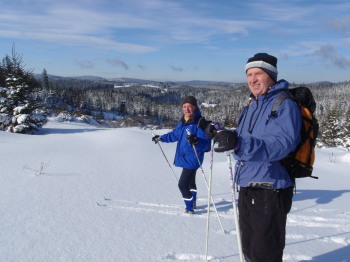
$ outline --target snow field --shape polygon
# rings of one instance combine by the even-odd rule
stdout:
[[[207,192],[201,171],[197,171],[198,201],[198,210],[194,216],[183,214],[184,205],[174,177],[160,150],[151,140],[152,132],[160,134],[168,130],[151,131],[134,128],[112,129],[99,128],[77,123],[59,123],[51,120],[42,130],[40,135],[22,135],[0,132],[0,145],[2,149],[0,183],[0,203],[1,207],[0,224],[0,260],[9,262],[48,261],[120,261],[124,262],[151,261],[204,261],[206,224]],[[315,172],[319,179],[302,179],[298,181],[292,209],[288,217],[284,261],[350,261],[350,208],[348,204],[350,199],[349,181],[350,153],[336,148],[317,150]],[[232,200],[228,169],[225,154],[214,154],[213,185],[212,194],[226,233],[222,232],[212,206],[210,221],[209,250],[210,261],[239,261],[232,207]],[[172,164],[176,144],[160,144]],[[210,169],[208,153],[202,166],[208,177]],[[173,166],[176,176],[180,175],[181,170]]]

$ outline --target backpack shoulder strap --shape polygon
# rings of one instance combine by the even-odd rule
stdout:
[[[198,128],[205,130],[209,123],[213,122],[212,121],[208,121],[203,117],[202,117],[198,120],[197,127]]]
[[[287,90],[282,90],[284,91],[279,92],[273,103],[272,109],[271,111],[271,115],[275,115],[280,105],[287,99],[293,99],[293,97],[291,93]]]

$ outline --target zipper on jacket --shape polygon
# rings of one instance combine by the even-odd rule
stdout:
[[[235,184],[237,185],[239,184],[240,172],[241,168],[244,164],[244,162],[242,161],[237,161],[236,165],[235,176]]]

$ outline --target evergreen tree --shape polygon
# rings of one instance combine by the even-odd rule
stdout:
[[[44,67],[42,74],[42,88],[48,90],[50,89],[50,85],[48,75],[46,70]]]
[[[35,90],[39,87],[39,83],[35,79],[30,71],[24,69],[22,65],[22,56],[18,55],[13,47],[12,56],[6,55],[2,62],[0,71],[1,75],[0,80],[5,79],[0,88],[0,130],[18,133],[26,133],[33,129],[36,129],[46,123],[46,117],[38,112],[35,101]]]

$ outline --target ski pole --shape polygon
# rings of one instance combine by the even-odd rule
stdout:
[[[240,227],[239,228],[238,214],[236,202],[235,187],[235,182],[233,176],[232,164],[231,159],[231,152],[233,151],[227,151],[227,160],[229,168],[230,173],[230,177],[232,194],[232,199],[234,215],[235,222],[237,234],[238,249],[239,251],[240,262],[244,262],[243,255],[241,240]]]
[[[207,262],[208,252],[209,231],[210,210],[210,202],[211,190],[212,182],[213,164],[213,156],[214,146],[214,142],[212,139],[211,144],[211,164],[209,182],[208,198],[207,205],[207,219],[206,236],[206,242],[205,261]]]
[[[195,145],[192,145],[195,154],[198,162],[201,169],[206,186],[208,191],[209,191],[209,187],[204,171],[202,167],[202,165],[199,159],[199,158]],[[217,207],[216,209],[215,203],[210,193],[208,196],[208,198],[210,197],[212,203],[218,219],[218,221],[223,232],[225,233],[225,231],[222,225],[220,218],[218,214]],[[191,134],[188,128],[186,130],[188,135],[192,135]]]
[[[171,170],[173,174],[173,175],[177,182],[178,182],[178,179],[175,173],[168,160],[168,159],[165,154],[159,142],[157,143],[163,155]],[[152,132],[153,137],[155,136],[154,132],[153,134]]]

